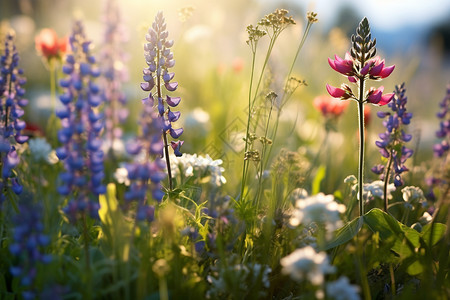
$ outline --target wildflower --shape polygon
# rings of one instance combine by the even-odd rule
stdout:
[[[321,112],[324,117],[329,118],[338,118],[344,112],[348,105],[348,102],[344,101],[337,100],[333,98],[331,98],[325,95],[323,95],[315,98],[313,102],[314,107],[320,112]]]
[[[20,279],[20,285],[24,288],[23,295],[24,299],[34,299],[36,296],[36,291],[34,285],[37,274],[38,265],[51,263],[52,257],[46,254],[44,250],[50,243],[50,238],[43,233],[44,227],[42,221],[42,207],[31,203],[22,203],[19,207],[20,213],[13,217],[13,224],[14,224],[12,240],[9,246],[9,251],[15,259],[15,264],[10,267],[10,272],[12,276]]]
[[[171,110],[181,102],[181,97],[174,97],[167,95],[164,98],[163,91],[163,87],[168,92],[174,92],[178,87],[178,83],[172,81],[175,74],[168,71],[176,64],[173,58],[173,54],[170,49],[173,45],[173,40],[168,40],[168,34],[164,17],[162,12],[158,12],[153,23],[146,36],[147,43],[144,45],[145,57],[148,67],[143,70],[143,78],[145,82],[141,83],[142,90],[149,92],[148,98],[143,99],[144,104],[151,107],[155,105],[161,119],[162,125],[162,138],[164,142],[164,152],[169,180],[169,189],[172,190],[172,176],[170,167],[169,148],[167,133],[174,139],[178,139],[183,132],[183,128],[173,128],[172,124],[176,122],[180,116],[180,112]],[[181,156],[180,148],[183,143],[175,141],[176,145],[171,147],[175,150],[177,156]]]
[[[391,167],[393,165],[392,171],[394,176],[394,183],[396,187],[403,185],[401,174],[409,169],[404,164],[407,159],[412,156],[413,150],[404,146],[405,143],[411,140],[412,136],[405,133],[404,126],[408,125],[413,114],[406,111],[407,98],[405,95],[405,91],[404,84],[396,87],[394,100],[388,105],[391,108],[392,112],[378,112],[378,117],[382,118],[386,118],[383,122],[383,124],[386,128],[386,132],[379,135],[381,139],[380,141],[376,141],[376,145],[380,148],[380,152],[382,156],[389,159],[386,171],[384,165],[378,165],[371,169],[373,172],[381,175],[380,177],[387,182],[389,182]]]
[[[50,145],[46,140],[45,138],[33,138],[28,142],[28,146],[31,154],[32,159],[36,161],[37,162],[43,162],[41,161],[49,162],[49,156],[51,155],[52,149]]]
[[[131,185],[130,184],[130,181],[128,177],[128,172],[126,168],[124,167],[119,167],[121,168],[117,168],[114,174],[114,178],[116,179],[118,183],[123,184],[124,184],[127,186]]]
[[[326,282],[326,288],[327,298],[338,300],[359,300],[360,298],[358,293],[360,289],[357,285],[351,285],[348,278],[344,276],[340,276],[337,280],[330,282]]]
[[[0,205],[5,198],[6,189],[11,188],[17,194],[21,194],[22,188],[14,174],[13,169],[19,164],[20,159],[16,150],[16,144],[23,144],[28,140],[28,136],[23,135],[23,131],[27,124],[21,119],[24,114],[23,108],[28,104],[28,100],[24,99],[25,91],[22,86],[27,82],[23,75],[23,70],[18,68],[19,59],[19,55],[16,49],[14,33],[10,32],[5,36],[4,53],[0,59],[0,133],[0,157],[2,168],[0,183]]]
[[[446,95],[440,104],[440,110],[437,114],[437,117],[441,120],[440,125],[440,129],[436,133],[436,137],[442,140],[433,146],[434,154],[438,157],[442,157],[448,153],[450,149],[450,144],[449,146],[450,140],[450,83],[447,87]]]
[[[282,273],[290,276],[294,280],[300,282],[306,280],[310,282],[314,285],[322,285],[324,282],[324,275],[336,272],[335,268],[329,264],[328,258],[326,252],[321,252],[317,253],[311,246],[307,246],[296,250],[287,256],[281,259],[280,263],[282,267]]]
[[[68,49],[68,42],[67,38],[58,38],[58,37],[54,29],[44,28],[39,33],[35,38],[35,45],[36,49],[45,59],[49,60],[53,58],[61,59]]]
[[[100,134],[103,128],[102,114],[98,112],[98,107],[102,102],[99,88],[93,81],[100,73],[95,64],[95,59],[90,52],[90,44],[85,35],[83,26],[80,21],[76,21],[73,26],[70,42],[72,53],[66,56],[66,62],[62,70],[67,77],[61,80],[60,84],[64,91],[60,97],[63,107],[55,113],[61,120],[62,127],[58,133],[58,138],[62,145],[56,152],[58,157],[64,164],[65,171],[60,174],[61,184],[58,189],[59,194],[71,197],[64,211],[72,221],[76,220],[78,213],[87,213],[94,217],[98,216],[97,211],[99,206],[97,195],[104,193],[106,189],[102,182],[104,177],[103,156],[101,145]]]
[[[419,187],[413,186],[406,186],[401,190],[403,199],[408,205],[411,209],[414,209],[414,205],[419,204],[422,206],[426,206],[426,199],[423,192]]]
[[[339,228],[342,224],[339,214],[345,212],[345,205],[336,202],[333,195],[325,195],[322,193],[302,199],[296,200],[295,209],[289,223],[292,226],[297,226],[301,224],[307,225],[313,222],[325,226],[326,230],[330,233]]]
[[[380,180],[377,180],[370,183],[365,183],[363,187],[363,199],[365,203],[369,203],[377,198],[382,199],[384,198],[384,182]],[[387,199],[392,199],[392,194],[396,189],[395,185],[392,183],[387,185],[386,194]],[[355,194],[357,192],[358,186],[357,182],[356,181],[352,188],[352,190]],[[359,200],[359,193],[358,195],[357,194]]]
[[[128,78],[128,73],[124,61],[126,61],[126,55],[123,48],[126,38],[126,34],[124,30],[118,5],[116,1],[112,0],[106,2],[104,18],[105,29],[103,43],[101,49],[100,60],[101,64],[100,68],[102,74],[101,78],[102,84],[102,95],[105,105],[104,109],[105,117],[105,137],[109,148],[107,152],[112,151],[113,154],[115,143],[120,140],[122,133],[120,125],[124,123],[128,116],[128,111],[126,107],[127,99],[122,90],[122,83]]]
[[[348,81],[359,89],[358,98],[348,84],[342,84],[341,88],[334,87],[328,84],[326,86],[328,92],[331,96],[342,100],[351,99],[357,101],[358,105],[360,143],[359,156],[359,169],[358,178],[360,183],[359,190],[359,197],[361,200],[363,194],[364,156],[364,148],[365,144],[364,137],[364,103],[371,103],[377,105],[387,105],[395,95],[391,93],[383,95],[384,86],[377,89],[371,87],[365,92],[366,80],[377,80],[388,77],[396,67],[392,66],[385,67],[385,61],[376,56],[375,40],[371,40],[370,26],[366,17],[360,23],[356,31],[356,35],[352,35],[352,47],[348,53],[342,58],[336,55],[334,60],[329,58],[328,62],[331,68],[341,74],[347,77]],[[360,216],[364,213],[363,202],[361,201],[359,207]]]
[[[207,154],[203,156],[195,154],[184,154],[180,157],[171,157],[172,170],[174,171],[174,176],[178,175],[178,174],[185,178],[192,177],[196,177],[198,182],[205,182],[205,178],[209,184],[214,187],[219,187],[226,183],[226,178],[221,174],[225,171],[223,167],[219,166],[224,162],[220,159],[214,160]]]

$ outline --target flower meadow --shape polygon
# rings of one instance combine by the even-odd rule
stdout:
[[[448,299],[450,295],[450,210],[450,82],[445,83],[425,99],[419,99],[416,82],[397,58],[381,53],[368,18],[362,15],[348,36],[336,27],[329,38],[318,37],[321,14],[283,9],[244,11],[250,24],[236,29],[243,38],[223,39],[219,44],[240,43],[245,52],[220,64],[212,57],[223,55],[205,46],[213,35],[195,21],[202,13],[192,5],[166,11],[150,5],[141,27],[130,30],[122,2],[105,0],[98,11],[99,27],[79,16],[64,19],[70,31],[57,33],[58,27],[34,29],[33,56],[21,55],[21,33],[7,19],[0,28],[0,299],[417,299]],[[328,60],[314,58],[322,55],[326,44]],[[130,43],[141,46],[129,52]],[[231,24],[222,31],[232,30],[237,24]],[[32,90],[43,90],[44,97]]]

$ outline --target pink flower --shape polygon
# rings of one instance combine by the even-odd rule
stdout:
[[[390,67],[385,67],[385,61],[381,60],[379,56],[376,56],[376,57],[368,61],[361,72],[361,74],[365,75],[368,73],[373,79],[381,78],[385,78],[389,76],[393,71],[395,67],[395,65],[389,66]],[[363,70],[366,72],[363,74]]]
[[[335,55],[335,60],[328,58],[329,65],[336,71],[344,75],[350,76],[354,75],[353,68],[353,60],[348,52],[347,52],[344,59],[340,58],[339,56]]]
[[[375,104],[380,106],[388,104],[392,99],[394,95],[393,93],[390,93],[383,95],[384,88],[385,87],[381,86],[377,89],[371,88],[370,89],[368,93],[367,100],[370,103]]]
[[[327,90],[330,95],[335,98],[340,98],[346,95],[346,91],[340,88],[337,88],[332,86],[328,84],[327,83],[326,88]]]
[[[326,95],[323,95],[316,97],[313,102],[313,106],[323,114],[323,116],[328,117],[338,117],[344,112],[347,107],[349,103],[348,101],[337,100]]]

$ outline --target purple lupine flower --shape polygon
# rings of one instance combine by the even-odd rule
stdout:
[[[396,93],[392,101],[388,103],[388,105],[392,112],[377,112],[378,117],[384,119],[383,124],[386,129],[384,133],[379,134],[380,140],[375,142],[382,156],[392,161],[392,170],[394,178],[393,179],[395,186],[399,186],[403,185],[401,174],[409,169],[405,165],[406,160],[413,155],[413,150],[406,147],[404,144],[410,141],[412,137],[410,134],[405,133],[404,126],[408,125],[412,117],[412,113],[407,112],[406,108],[407,98],[405,94],[405,84],[396,86],[394,93]],[[385,167],[382,165],[377,165],[372,168],[373,172],[380,175],[380,179],[385,180],[389,180],[389,174],[385,175]],[[387,172],[391,172],[391,163],[389,163]]]
[[[142,90],[150,93],[144,100],[147,104],[155,107],[162,121],[162,138],[164,142],[164,152],[169,180],[169,190],[172,190],[172,176],[170,167],[169,146],[167,135],[168,133],[174,139],[178,139],[183,132],[183,128],[173,128],[172,124],[180,118],[180,111],[171,110],[178,105],[181,100],[181,97],[173,97],[167,94],[163,93],[163,87],[169,93],[174,91],[178,88],[178,83],[172,81],[175,74],[168,70],[176,64],[173,58],[173,54],[170,49],[173,45],[173,40],[168,40],[168,32],[163,14],[160,10],[157,14],[151,28],[149,28],[146,38],[147,42],[144,46],[146,63],[149,66],[143,70],[143,77],[144,81],[141,85]],[[171,141],[170,145],[173,149],[177,157],[182,155],[180,149],[183,141]]]
[[[14,258],[15,264],[10,267],[10,272],[12,276],[20,279],[20,283],[24,290],[22,295],[24,299],[36,299],[36,290],[34,286],[34,282],[37,274],[38,265],[50,263],[52,259],[51,255],[45,253],[45,249],[50,243],[50,238],[44,232],[44,226],[42,222],[42,206],[27,202],[23,202],[19,207],[19,213],[13,217],[13,221],[12,240],[9,246],[9,251]]]
[[[440,129],[436,133],[436,137],[440,139],[441,141],[433,146],[434,154],[438,157],[442,157],[448,153],[450,149],[450,83],[447,87],[446,95],[440,104],[440,110],[437,114],[437,116],[440,120]]]
[[[123,62],[127,59],[123,46],[127,37],[124,30],[117,1],[113,0],[106,1],[104,18],[105,28],[103,44],[100,57],[101,65],[103,92],[102,96],[105,103],[105,136],[112,148],[116,139],[120,139],[122,135],[122,131],[119,125],[124,123],[128,116],[128,111],[126,107],[127,99],[125,95],[122,91],[122,83],[127,80],[128,76],[127,68]]]
[[[28,100],[23,98],[25,91],[22,86],[27,82],[23,75],[23,70],[18,68],[19,56],[15,44],[15,38],[13,33],[8,33],[5,38],[4,54],[0,57],[0,158],[2,169],[0,184],[0,205],[6,197],[5,189],[9,187],[17,194],[21,194],[22,188],[12,171],[18,164],[20,160],[14,145],[24,143],[28,140],[28,136],[23,135],[22,132],[26,125],[22,118],[24,114],[23,107],[28,104]]]
[[[145,159],[131,163],[125,165],[131,184],[129,190],[126,191],[124,197],[127,209],[132,201],[137,201],[137,207],[136,220],[141,221],[146,220],[150,222],[154,219],[154,206],[149,205],[149,200],[152,198],[159,202],[163,199],[164,193],[162,190],[161,182],[166,176],[164,169],[164,163],[161,158],[163,150],[163,142],[161,138],[162,121],[158,114],[153,110],[152,105],[147,101],[143,101],[143,110],[140,121],[141,135],[134,141],[127,145],[127,151],[132,155],[142,154]]]
[[[105,187],[102,182],[104,177],[103,154],[101,143],[100,134],[103,128],[103,115],[98,112],[98,107],[102,102],[101,94],[99,88],[92,80],[101,74],[95,64],[96,60],[90,53],[90,44],[85,35],[82,23],[78,20],[74,24],[72,34],[69,39],[72,53],[67,55],[63,71],[68,76],[60,81],[60,85],[64,90],[64,94],[59,97],[64,107],[56,112],[61,121],[62,128],[58,131],[58,139],[64,145],[56,150],[59,159],[64,162],[65,171],[60,176],[61,184],[58,189],[60,195],[70,196],[70,200],[64,210],[71,220],[75,221],[78,213],[87,213],[96,218],[99,206],[96,196],[105,192]]]

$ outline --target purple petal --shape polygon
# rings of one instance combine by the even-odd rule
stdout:
[[[175,107],[180,103],[181,99],[180,97],[174,97],[166,96],[166,101],[169,106],[174,107]]]

